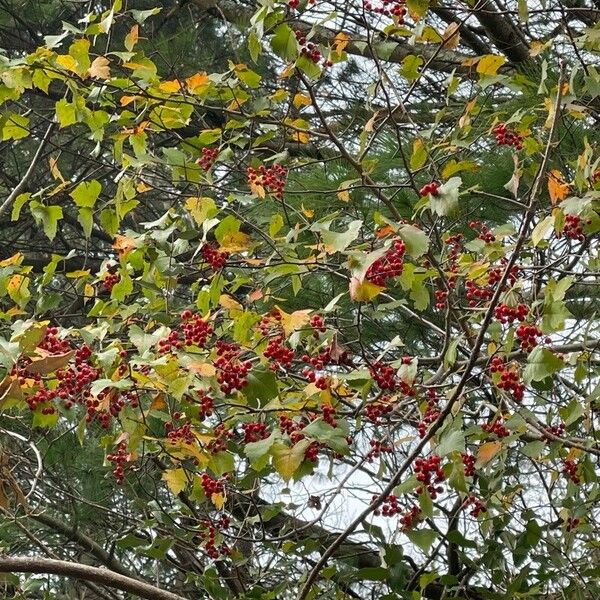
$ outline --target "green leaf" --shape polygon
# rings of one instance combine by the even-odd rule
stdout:
[[[29,135],[29,118],[25,116],[14,113],[10,113],[6,116],[0,118],[0,129],[2,141],[23,139]]]
[[[455,429],[448,432],[444,431],[444,435],[443,435],[438,448],[437,451],[440,456],[445,456],[455,451],[464,452],[465,446],[465,439],[464,432],[459,429]]]
[[[78,207],[93,208],[100,194],[102,187],[100,183],[96,180],[92,180],[79,183],[77,187],[69,194],[73,199],[75,203]]]
[[[348,449],[348,444],[346,438],[346,434],[341,426],[341,423],[338,423],[338,427],[333,427],[321,419],[317,419],[303,429],[303,433],[317,441],[324,443],[333,450],[340,453],[346,453]]]
[[[248,383],[243,390],[246,399],[251,403],[258,401],[265,403],[278,395],[278,389],[277,378],[273,371],[260,367],[256,367],[250,371],[247,378]]]
[[[408,254],[414,258],[418,258],[427,252],[429,248],[429,239],[426,233],[422,230],[412,225],[403,225],[398,230],[398,235],[405,243]]]
[[[11,221],[17,221],[19,218],[21,210],[24,205],[29,199],[31,196],[31,192],[27,192],[21,194],[17,196],[13,205],[11,216]]]
[[[287,61],[292,61],[297,58],[299,51],[299,46],[294,32],[287,24],[281,23],[275,30],[275,32],[271,39],[271,46],[276,55]]]
[[[32,215],[37,222],[42,224],[43,230],[45,234],[51,241],[55,238],[57,231],[57,225],[59,220],[63,218],[63,212],[61,207],[56,205],[48,206],[44,205],[37,200],[30,202],[29,207]]]
[[[410,530],[410,529],[405,532],[409,539],[426,553],[428,552],[431,546],[437,537],[437,533],[430,529],[422,529]]]
[[[424,143],[421,138],[416,138],[413,143],[413,149],[412,154],[410,160],[410,165],[411,169],[415,170],[419,169],[426,163],[428,154]],[[407,58],[403,62],[403,64],[406,63]]]
[[[561,370],[564,366],[564,362],[557,356],[549,350],[538,345],[531,353],[528,358],[527,364],[523,372],[523,380],[528,384],[534,381],[540,381],[548,377]]]
[[[459,189],[462,184],[462,179],[459,177],[452,177],[445,183],[439,187],[437,196],[429,196],[429,200],[428,204],[431,211],[440,216],[448,216],[455,212],[458,205]]]
[[[420,75],[420,69],[424,62],[423,57],[412,55],[408,55],[403,59],[400,73],[409,81],[415,81]],[[427,156],[426,152],[423,148],[424,156],[420,153],[419,156],[415,161],[417,165],[422,159],[422,164],[419,166],[413,166],[413,159],[411,156],[411,168],[417,169],[425,163]],[[414,149],[413,151],[413,157],[414,155]]]
[[[55,110],[57,119],[61,128],[67,127],[77,122],[77,114],[76,105],[64,98],[55,103]]]
[[[276,439],[275,431],[268,438],[254,442],[247,443],[244,447],[244,453],[248,458],[253,469],[259,471],[263,469],[268,462],[270,450]]]

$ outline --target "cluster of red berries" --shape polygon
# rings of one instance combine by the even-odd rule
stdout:
[[[405,243],[401,240],[395,240],[389,250],[380,258],[379,258],[370,265],[366,273],[365,278],[370,282],[381,287],[385,287],[387,280],[401,275],[403,270],[403,261],[406,250]]]
[[[401,513],[402,509],[398,502],[397,496],[393,494],[389,494],[384,500],[384,501],[380,508],[379,508],[372,512],[376,516],[392,517],[396,515]],[[376,494],[372,498],[372,504],[380,497]]]
[[[461,453],[461,458],[463,463],[465,476],[468,477],[474,476],[475,472],[475,468],[476,458],[474,455],[467,453]]]
[[[490,373],[500,373],[500,380],[497,384],[498,388],[509,392],[517,402],[521,402],[524,396],[525,388],[524,384],[521,381],[518,371],[514,368],[508,367],[501,357],[495,356],[490,362]]]
[[[302,424],[285,415],[279,415],[279,427],[281,432],[290,436],[290,437],[294,436],[291,442],[295,443],[300,440],[304,438],[304,434],[298,435],[298,431],[304,427]]]
[[[493,130],[498,145],[505,145],[515,147],[516,150],[521,150],[523,147],[523,137],[515,131],[508,129],[505,123],[499,123]]]
[[[59,328],[52,326],[46,328],[46,331],[44,337],[38,347],[52,354],[63,354],[71,350],[71,343],[65,338],[61,339],[59,336]]]
[[[204,492],[207,498],[211,498],[213,494],[224,494],[224,482],[214,479],[207,473],[203,473],[201,477],[201,484]]]
[[[235,432],[227,428],[227,427],[223,422],[214,427],[213,432],[214,436],[212,440],[208,443],[207,448],[211,454],[217,454],[228,449],[228,441],[235,438]]]
[[[366,418],[373,424],[379,424],[383,416],[390,414],[393,410],[393,405],[389,401],[389,397],[384,396],[379,400],[371,403],[366,406],[365,413]]]
[[[192,445],[196,441],[191,422],[187,422],[178,427],[177,428],[173,422],[168,422],[164,425],[167,432],[167,438],[172,444],[181,443],[188,445]],[[172,415],[173,420],[179,420],[182,414],[177,412]]]
[[[296,30],[295,35],[300,48],[300,53],[316,65],[323,59],[323,67],[329,67],[333,66],[333,62],[330,60],[323,57],[320,50],[316,44],[307,41],[306,34],[300,30]]]
[[[371,448],[366,457],[368,462],[373,462],[373,460],[379,458],[382,453],[391,453],[393,450],[393,446],[388,442],[384,442],[375,439],[371,439],[369,443]]]
[[[206,147],[202,149],[200,157],[196,161],[199,166],[205,171],[208,172],[212,168],[218,157],[220,153],[218,149],[214,149]]]
[[[310,321],[310,325],[313,329],[313,337],[318,339],[320,333],[326,333],[326,327],[325,322],[322,316],[316,314],[311,317]]]
[[[469,306],[473,307],[477,306],[481,302],[489,301],[494,295],[494,290],[491,285],[483,286],[479,286],[472,280],[467,280],[465,285],[466,289],[466,296]]]
[[[304,456],[305,459],[311,462],[318,462],[318,456],[319,452],[324,446],[323,444],[316,441],[313,441],[308,447],[305,451]]]
[[[103,278],[102,281],[102,285],[105,290],[110,293],[115,285],[120,281],[120,275],[117,273],[112,273],[108,272]]]
[[[435,308],[439,310],[444,310],[447,305],[448,291],[440,289],[434,292],[435,296]]]
[[[288,2],[288,6],[292,9],[296,9],[298,8],[300,4],[300,0],[289,0]],[[308,0],[308,4],[312,5],[316,4],[316,0]]]
[[[204,543],[204,549],[208,556],[213,559],[216,560],[223,556],[231,556],[231,549],[223,542],[217,549],[216,541],[217,535],[230,527],[230,521],[229,517],[222,515],[218,521],[214,522],[208,521],[209,520],[204,521],[202,535]]]
[[[397,24],[404,24],[404,17],[406,13],[405,2],[404,0],[381,0],[378,2],[374,2],[370,0],[363,0],[364,10],[385,16],[390,16],[395,18]]]
[[[269,193],[278,199],[282,199],[286,183],[287,175],[287,170],[283,165],[275,164],[271,167],[266,168],[263,164],[257,169],[250,167],[247,168],[247,179],[249,185],[261,186]]]
[[[337,426],[337,421],[335,420],[336,410],[331,404],[326,404],[321,405],[322,417],[323,421],[331,426],[331,427],[336,428]]]
[[[470,515],[476,518],[482,513],[487,513],[487,508],[484,503],[474,495],[470,495],[465,499],[462,506],[466,508],[471,506]]]
[[[563,472],[567,477],[569,479],[576,485],[580,484],[581,479],[578,473],[578,467],[574,461],[570,459],[565,459],[563,465]]]
[[[214,406],[214,400],[204,392],[201,392],[199,398],[196,402],[200,405],[198,417],[201,421],[205,419],[213,414]]]
[[[316,372],[312,370],[308,367],[304,367],[302,371],[303,376],[305,376],[310,383],[314,383],[317,388],[322,390],[326,390],[329,385],[329,378],[325,375],[317,375]]]
[[[398,384],[397,369],[379,362],[375,362],[370,368],[370,374],[381,390],[388,390],[392,391],[396,390]]]
[[[496,238],[489,227],[485,224],[477,220],[469,222],[469,228],[477,232],[479,239],[487,243],[492,243],[496,241]]]
[[[555,425],[547,426],[544,430],[543,437],[544,441],[550,441],[554,437],[560,437],[565,434],[566,426],[564,422],[560,422],[559,424]]]
[[[583,223],[580,217],[576,215],[569,214],[565,216],[565,221],[563,230],[563,234],[566,238],[585,242],[586,236],[583,229]],[[591,219],[586,220],[586,224],[591,224]]]
[[[412,528],[417,520],[420,518],[421,512],[421,507],[413,506],[410,510],[404,513],[400,519],[400,524],[403,530],[406,530]]]
[[[512,307],[506,304],[499,304],[495,310],[495,318],[502,324],[511,324],[516,320],[521,322],[525,320],[529,312],[529,308],[527,305],[520,303],[516,307]]]
[[[229,257],[229,253],[218,250],[212,243],[205,243],[201,249],[201,255],[204,261],[209,264],[214,271],[219,271],[225,266]]]
[[[158,352],[161,354],[166,354],[172,352],[170,351],[181,349],[184,345],[183,341],[180,339],[178,331],[171,331],[167,337],[159,340],[158,343]]]
[[[430,182],[422,187],[419,191],[421,197],[430,195],[435,197],[439,195],[439,189],[440,185],[436,182]]]
[[[428,427],[437,420],[440,414],[438,403],[439,399],[435,391],[430,389],[428,393],[427,407],[418,425],[418,429],[419,437],[424,438]]]
[[[107,460],[113,463],[114,468],[112,473],[115,478],[117,485],[122,485],[124,480],[125,474],[124,464],[129,461],[129,453],[127,449],[127,443],[123,441],[118,444],[116,452],[113,453],[107,456]]]
[[[214,363],[217,370],[217,380],[223,393],[227,394],[234,390],[241,390],[248,382],[246,377],[252,366],[250,361],[241,361],[240,356],[242,352],[239,345],[218,340],[216,344],[217,357]]]
[[[213,326],[201,317],[203,316],[194,313],[190,310],[186,310],[181,314],[182,326],[182,331],[184,338],[184,345],[188,346],[195,345],[202,348],[205,347],[207,339],[213,332]]]
[[[292,364],[295,354],[294,350],[291,349],[284,346],[284,340],[283,336],[278,336],[269,340],[267,347],[264,352],[264,356],[270,360],[270,367],[272,370],[276,370],[280,368],[289,368]]]
[[[441,466],[441,457],[438,455],[431,455],[428,459],[417,458],[414,463],[416,478],[422,485],[415,490],[419,494],[423,494],[426,488],[432,500],[436,499],[438,494],[443,491],[443,486],[437,485],[445,480],[445,475]]]
[[[270,434],[269,430],[266,424],[258,422],[251,422],[247,423],[243,423],[242,428],[244,436],[243,443],[246,444],[256,442],[268,438]]]
[[[566,523],[566,529],[567,531],[571,531],[577,527],[579,526],[580,522],[581,522],[579,518],[568,517]]]
[[[541,330],[537,326],[533,325],[521,324],[516,328],[516,335],[520,342],[520,345],[523,351],[528,352],[532,351],[539,343],[539,339],[543,334]]]
[[[509,430],[505,426],[501,418],[491,423],[487,423],[482,426],[483,431],[491,434],[495,434],[499,438],[503,438],[509,436]]]

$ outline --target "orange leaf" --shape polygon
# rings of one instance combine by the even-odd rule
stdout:
[[[486,464],[501,450],[502,446],[501,442],[495,441],[487,442],[481,445],[479,449],[475,466],[478,468]]]
[[[113,244],[113,248],[118,251],[120,257],[126,256],[137,247],[134,240],[125,236],[117,235]]]
[[[334,45],[335,51],[339,57],[344,50],[349,44],[350,38],[347,34],[343,32],[339,32],[334,39]]]
[[[562,174],[559,170],[554,169],[550,172],[548,180],[548,191],[552,204],[554,205],[566,198],[569,192],[570,188],[569,184],[564,182]]]
[[[71,358],[75,355],[75,351],[70,351],[66,353],[58,355],[49,355],[39,359],[34,359],[25,369],[28,373],[35,374],[45,374],[53,372],[66,366]]]
[[[186,79],[186,83],[189,90],[193,93],[200,93],[209,83],[209,78],[206,72],[200,72]]]

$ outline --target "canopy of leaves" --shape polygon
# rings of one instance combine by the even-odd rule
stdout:
[[[479,2],[276,0],[260,2],[225,0],[84,2],[0,0],[0,590],[5,598],[177,600],[235,598],[251,600],[599,598],[600,340],[598,329],[600,198],[600,8],[590,0]]]

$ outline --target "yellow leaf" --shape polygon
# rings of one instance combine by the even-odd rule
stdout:
[[[206,72],[200,72],[186,79],[186,83],[189,90],[193,93],[200,93],[208,86],[210,82],[209,77]]]
[[[301,440],[293,446],[289,446],[279,443],[274,444],[272,448],[272,462],[274,467],[279,474],[285,481],[289,481],[293,475],[302,463],[304,459],[305,452],[311,442],[308,440]]]
[[[88,302],[89,300],[95,296],[95,291],[94,286],[88,283],[87,282],[84,286],[84,304]]]
[[[343,32],[339,32],[334,39],[334,45],[335,51],[338,56],[341,56],[343,52],[350,42],[350,38],[347,34]]]
[[[79,270],[73,271],[66,273],[66,277],[69,278],[78,278],[91,275],[90,274],[90,270],[89,269],[85,270]]]
[[[222,493],[211,494],[211,500],[213,504],[217,509],[217,510],[221,510],[223,507],[225,503],[225,495]]]
[[[478,468],[488,463],[502,448],[502,444],[498,441],[490,441],[492,442],[487,442],[481,445],[479,449],[475,466]]]
[[[488,75],[492,76],[496,75],[499,68],[506,62],[506,58],[502,56],[489,54],[491,55],[485,55],[479,59],[476,69],[477,73],[484,75]]]
[[[136,191],[141,194],[152,190],[153,188],[152,186],[148,185],[145,182],[141,181],[136,184]]]
[[[234,98],[226,108],[228,110],[235,111],[240,109],[242,105],[246,103],[248,100],[248,98]]]
[[[17,252],[17,253],[10,257],[2,261],[0,261],[0,267],[6,267],[14,265],[19,265],[22,263],[24,256],[21,252]]]
[[[20,302],[30,295],[28,289],[29,279],[19,274],[14,274],[9,280],[6,288],[10,297],[16,304],[20,304]]]
[[[460,42],[459,23],[454,22],[450,22],[447,26],[442,35],[444,41],[443,41],[442,45],[444,48],[453,49],[457,47]]]
[[[243,311],[242,305],[230,296],[226,294],[222,294],[219,299],[219,304],[224,308],[231,310]]]
[[[168,81],[164,81],[159,84],[159,89],[164,92],[171,93],[178,92],[181,88],[181,83],[177,80],[172,80]]]
[[[251,240],[248,235],[240,231],[230,231],[222,237],[219,250],[226,252],[239,252],[247,249],[250,245]]]
[[[133,95],[125,95],[127,96],[123,96],[120,98],[120,102],[121,106],[126,106],[132,102],[142,98],[141,96]]]
[[[201,224],[208,219],[214,216],[218,211],[215,203],[213,199],[209,197],[189,197],[185,203],[185,207],[193,217],[197,224]]]
[[[302,204],[301,208],[302,212],[307,218],[311,218],[314,217],[315,211],[311,209],[305,208],[303,204]]]
[[[356,277],[352,277],[349,288],[351,300],[361,302],[366,302],[375,298],[379,293],[385,289],[385,288],[378,286],[367,280],[361,280]]]
[[[305,144],[309,142],[310,138],[310,134],[301,131],[297,131],[292,133],[291,139],[296,142],[303,144]]]
[[[65,184],[65,180],[60,171],[57,164],[58,160],[58,158],[54,158],[50,157],[49,160],[49,165],[51,173],[54,178],[54,179],[58,179]]]
[[[106,57],[98,56],[91,64],[88,70],[88,74],[92,77],[104,80],[111,78],[109,66],[109,61]]]
[[[259,197],[260,198],[265,198],[266,194],[265,190],[263,186],[252,181],[251,181],[249,185],[251,193],[255,196]]]
[[[162,480],[166,482],[168,487],[172,493],[176,496],[185,489],[188,482],[185,471],[182,467],[177,469],[172,469],[164,471],[162,475]]]
[[[297,93],[294,97],[293,101],[294,107],[298,108],[302,106],[310,106],[312,102],[310,97],[301,93]]]
[[[551,202],[554,205],[558,203],[567,197],[570,189],[569,184],[564,182],[562,174],[559,170],[555,169],[550,171],[548,178],[548,190]]]
[[[286,336],[290,336],[295,331],[305,326],[309,322],[311,309],[294,311],[290,315],[277,306],[275,308],[281,316],[281,324]]]
[[[78,69],[78,64],[76,60],[72,56],[67,54],[68,55],[61,55],[57,56],[56,62],[62,67],[70,71],[77,73]]]
[[[130,31],[126,36],[124,42],[125,47],[127,51],[131,52],[136,44],[139,38],[139,25],[135,24]]]

